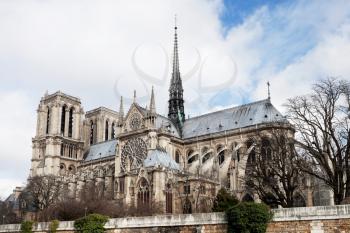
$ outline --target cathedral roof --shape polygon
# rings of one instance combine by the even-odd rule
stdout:
[[[85,158],[85,162],[94,160],[101,159],[112,156],[115,156],[116,154],[116,146],[118,142],[117,140],[109,140],[111,141],[107,141],[96,144],[91,146],[89,149]]]
[[[147,167],[157,167],[158,165],[164,167],[169,168],[175,170],[180,170],[179,164],[177,164],[167,152],[163,150],[157,149],[150,151],[150,152],[147,157],[144,161],[144,166]]]
[[[184,122],[183,131],[183,138],[190,138],[230,130],[247,127],[263,123],[274,123],[272,122],[288,123],[287,119],[272,105],[269,99],[263,100],[247,104],[210,113],[196,117],[188,119]]]

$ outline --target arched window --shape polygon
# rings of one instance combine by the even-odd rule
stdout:
[[[187,156],[188,160],[187,159],[188,164],[190,164],[197,160],[198,160],[198,154],[194,155],[193,156],[194,152],[192,149],[187,152]]]
[[[262,158],[264,161],[267,160],[271,160],[272,158],[272,153],[270,141],[268,139],[264,138],[263,140],[262,138],[261,149],[261,154]]]
[[[150,207],[150,194],[149,185],[146,179],[144,178],[143,178],[139,181],[138,192],[138,196],[137,194],[138,200],[137,198],[138,208],[146,208]]]
[[[220,146],[217,148],[218,158],[219,165],[223,164],[223,163],[225,160],[225,150],[223,150],[223,146]]]
[[[175,159],[176,163],[178,163],[179,165],[180,161],[180,155],[179,151],[176,151],[175,155]]]
[[[109,140],[108,139],[109,131],[108,126],[109,128],[109,124],[108,119],[105,124],[105,141]]]
[[[247,165],[248,167],[256,163],[256,158],[255,147],[254,142],[253,140],[249,140],[246,144],[247,144],[247,149],[250,150],[248,156]]]
[[[49,134],[50,122],[50,109],[48,106],[47,111],[47,115],[46,130],[46,134]]]
[[[173,211],[172,203],[173,201],[173,196],[171,184],[168,183],[166,186],[166,213],[172,213]]]
[[[68,133],[68,137],[72,137],[73,127],[73,113],[74,109],[72,107],[69,112],[69,122],[68,126],[69,124]]]
[[[186,197],[183,208],[183,213],[186,214],[191,214],[192,212],[192,208],[190,200],[187,198]]]
[[[90,144],[91,146],[94,142],[94,129],[95,127],[93,121],[91,121],[90,124]]]
[[[111,139],[115,139],[115,124],[113,121],[111,128]]]
[[[66,110],[66,106],[65,104],[62,108],[61,117],[61,134],[64,135],[65,127]]]

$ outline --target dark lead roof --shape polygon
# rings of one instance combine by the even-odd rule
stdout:
[[[183,129],[183,138],[190,138],[218,132],[246,127],[263,123],[268,123],[277,122],[286,123],[288,122],[284,116],[272,105],[269,99],[263,100],[247,104],[211,113],[188,119],[186,119]]]
[[[109,140],[111,141],[107,141],[93,145],[90,148],[87,153],[87,156],[85,157],[85,161],[90,161],[94,160],[101,159],[111,156],[115,156],[116,154],[116,146],[118,142],[117,140]]]

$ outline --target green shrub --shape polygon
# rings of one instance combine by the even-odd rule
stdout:
[[[95,214],[91,214],[89,215],[76,220],[74,223],[74,226],[77,231],[81,233],[101,233],[105,232],[104,227],[105,223],[108,221],[108,217],[103,215]]]
[[[52,233],[56,233],[57,231],[57,229],[59,225],[59,221],[57,220],[53,220],[52,222],[51,220],[50,227],[50,231],[48,232]]]
[[[222,188],[221,188],[215,198],[213,208],[213,212],[223,212],[232,207],[238,204],[239,202],[236,198],[236,197],[227,192],[226,189]]]
[[[34,222],[30,221],[25,221],[21,223],[21,232],[24,233],[31,233],[33,232],[32,229]]]
[[[267,226],[268,222],[272,220],[272,214],[268,206],[264,204],[249,202],[242,202],[235,206],[230,208],[226,212],[228,223],[228,233],[265,233]]]

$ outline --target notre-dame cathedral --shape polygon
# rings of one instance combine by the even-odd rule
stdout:
[[[235,194],[241,199],[258,200],[257,196],[247,191],[244,187],[245,170],[249,156],[254,152],[254,144],[249,143],[249,137],[257,132],[268,132],[275,128],[293,131],[293,127],[286,119],[272,104],[269,98],[243,105],[185,119],[184,94],[179,66],[177,31],[175,26],[175,35],[173,57],[173,66],[169,90],[168,115],[164,116],[157,113],[155,92],[153,88],[147,108],[138,105],[136,95],[128,111],[124,110],[122,97],[117,111],[103,107],[84,112],[80,99],[60,92],[43,96],[38,107],[36,135],[33,139],[33,150],[30,177],[45,175],[60,176],[68,186],[69,194],[72,198],[78,198],[83,189],[90,185],[101,188],[98,195],[111,199],[122,201],[124,204],[136,206],[149,203],[159,203],[164,213],[189,213],[202,204],[210,206],[218,190],[223,187]],[[309,197],[304,195],[306,203]]]

